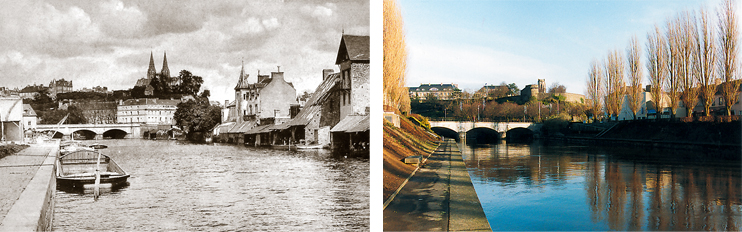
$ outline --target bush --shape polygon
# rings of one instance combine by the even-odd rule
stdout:
[[[553,134],[559,132],[563,129],[567,128],[570,121],[570,116],[569,116],[565,114],[557,114],[559,115],[554,115],[549,117],[543,121],[542,131],[546,134]]]
[[[4,145],[0,146],[0,159],[6,156],[14,154],[28,147],[28,145],[6,144],[8,145]]]

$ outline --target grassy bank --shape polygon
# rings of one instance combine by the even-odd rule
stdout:
[[[3,157],[8,156],[16,153],[28,147],[28,145],[8,144],[4,144],[6,145],[0,145],[0,159],[5,158]]]
[[[422,155],[426,156],[431,153],[436,149],[439,139],[433,132],[421,126],[417,126],[416,124],[404,117],[400,117],[400,127],[398,128],[386,121],[384,123],[383,146],[384,144],[383,157],[383,165],[384,169],[383,173],[384,181],[384,200],[394,193],[409,175],[415,170],[416,166],[403,163],[403,159],[408,156],[415,155]],[[419,115],[412,116],[421,119]]]

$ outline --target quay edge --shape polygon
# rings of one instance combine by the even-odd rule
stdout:
[[[0,231],[52,231],[52,226],[54,209],[56,186],[56,178],[55,174],[56,170],[56,159],[59,148],[59,140],[54,140],[52,150],[48,153],[46,158],[21,194],[0,224]]]

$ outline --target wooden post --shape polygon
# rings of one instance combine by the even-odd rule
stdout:
[[[97,151],[98,155],[96,167],[95,178],[94,197],[95,200],[97,200],[100,194],[100,163],[101,153]]]

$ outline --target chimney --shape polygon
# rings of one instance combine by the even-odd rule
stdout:
[[[322,74],[323,72],[323,76],[322,80],[324,81],[328,76],[334,72],[334,70],[332,69],[323,69]]]
[[[229,104],[229,100],[225,100],[224,107],[226,108]]]
[[[277,78],[281,80],[284,80],[283,73],[284,72],[271,72],[271,78],[275,79]]]

